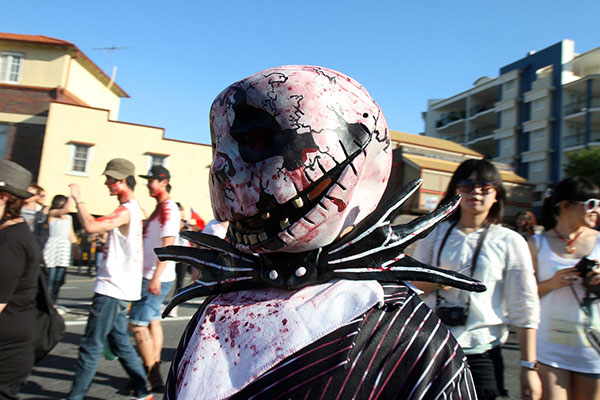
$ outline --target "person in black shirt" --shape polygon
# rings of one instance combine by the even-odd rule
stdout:
[[[34,353],[31,340],[35,331],[36,304],[40,251],[32,233],[20,215],[23,199],[31,196],[27,189],[31,181],[31,173],[16,163],[3,159],[0,163],[0,261],[0,332],[0,399],[17,399],[19,390],[34,366]]]

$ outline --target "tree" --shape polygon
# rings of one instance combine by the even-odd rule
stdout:
[[[564,171],[567,176],[581,176],[590,179],[595,183],[600,186],[600,148],[594,148],[596,147],[582,150],[568,154],[568,161],[564,166]]]

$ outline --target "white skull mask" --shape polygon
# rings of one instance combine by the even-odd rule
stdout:
[[[387,184],[391,166],[392,149],[386,121],[379,107],[359,83],[339,72],[316,66],[283,66],[262,71],[228,87],[216,98],[211,107],[210,122],[213,156],[210,174],[210,187],[213,209],[217,219],[230,221],[229,239],[239,250],[258,253],[277,252],[302,252],[326,246],[373,211],[379,202]]]

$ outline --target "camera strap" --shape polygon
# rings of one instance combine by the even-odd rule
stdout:
[[[470,277],[473,277],[477,264],[479,253],[480,255],[481,248],[490,226],[489,224],[485,224],[482,232],[479,238],[472,260],[470,271]],[[445,234],[437,254],[437,263],[438,268],[440,264],[441,253],[452,230],[458,223],[459,221],[457,220],[449,227]],[[436,309],[439,305],[440,301],[442,297],[437,289],[436,291]],[[468,311],[470,304],[470,297],[469,295],[465,304],[465,311]]]
[[[569,285],[570,289],[585,315],[584,328],[584,332],[588,340],[594,349],[600,354],[600,333],[594,330],[592,322],[592,313],[591,308],[594,300],[591,295],[590,291],[586,289],[585,295],[583,300],[579,299],[572,285]]]

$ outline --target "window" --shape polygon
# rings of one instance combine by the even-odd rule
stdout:
[[[539,173],[544,171],[545,167],[545,162],[544,160],[540,160],[540,161],[531,162],[530,165],[531,173]]]
[[[88,144],[78,143],[74,143],[70,143],[71,147],[71,173],[77,174],[81,174],[85,175],[88,171],[88,167],[91,156],[91,151],[92,145]]]
[[[503,86],[504,86],[505,91],[510,91],[514,89],[515,85],[515,81],[514,79],[506,82],[505,82]]]
[[[147,160],[146,164],[147,166],[147,170],[154,166],[162,166],[166,168],[168,168],[168,159],[169,155],[167,154],[161,154],[149,152],[146,152],[143,154],[147,156]]]
[[[0,159],[5,159],[6,155],[6,150],[8,134],[8,125],[4,124],[0,124]]]
[[[533,104],[533,110],[540,110],[544,108],[545,106],[545,99],[537,99],[532,102]]]
[[[151,160],[151,167],[159,165],[164,167],[165,166],[165,162],[167,157],[162,155],[150,154]]]
[[[545,130],[543,129],[538,129],[531,132],[531,137],[533,141],[540,141],[545,139]]]
[[[0,53],[0,82],[20,83],[20,79],[23,61],[23,55],[15,53]]]

